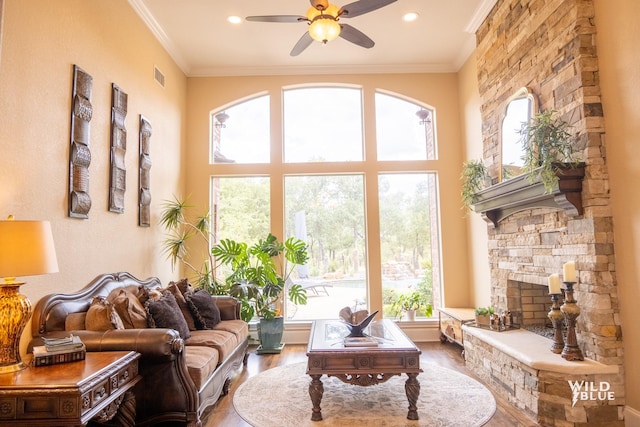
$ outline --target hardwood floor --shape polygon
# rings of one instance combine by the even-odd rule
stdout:
[[[250,353],[246,368],[238,373],[232,380],[229,394],[221,398],[217,403],[204,414],[203,421],[203,427],[227,426],[232,427],[250,427],[250,425],[243,421],[236,413],[233,407],[233,396],[238,386],[251,377],[261,372],[274,367],[306,361],[306,345],[286,345],[281,354],[273,355],[257,355],[254,348],[250,348]],[[421,359],[425,362],[434,363],[446,368],[452,369],[477,379],[465,366],[460,347],[449,343],[443,344],[439,342],[418,343],[422,351]],[[515,408],[505,400],[494,394],[498,408],[492,419],[484,426],[489,427],[530,427],[538,425]]]

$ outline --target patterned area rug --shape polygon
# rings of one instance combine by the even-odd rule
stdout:
[[[496,403],[491,393],[483,385],[471,378],[455,371],[430,364],[421,367],[425,371],[418,376],[421,386],[418,408],[419,420],[413,421],[406,419],[408,404],[404,389],[405,375],[393,377],[385,383],[367,387],[345,384],[336,378],[323,376],[324,392],[321,404],[323,420],[318,422],[311,421],[312,404],[308,392],[310,377],[305,374],[306,366],[305,362],[271,369],[261,373],[241,385],[234,394],[233,403],[236,411],[245,421],[255,427],[334,427],[352,425],[362,427],[465,427],[482,426],[491,418],[496,408]]]

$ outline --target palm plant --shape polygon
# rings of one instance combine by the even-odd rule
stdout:
[[[268,237],[251,246],[243,242],[239,242],[229,239],[224,239],[212,248],[211,252],[217,263],[215,270],[219,272],[222,265],[230,268],[230,272],[225,281],[231,295],[241,300],[242,304],[242,318],[248,322],[255,316],[266,319],[272,319],[279,314],[275,304],[282,299],[285,286],[289,285],[287,291],[289,299],[293,304],[304,305],[307,301],[306,290],[297,284],[290,284],[290,277],[296,265],[304,265],[308,260],[307,245],[302,241],[292,237],[283,242],[278,241],[276,237],[269,232]]]
[[[209,242],[213,240],[213,236],[210,230],[210,216],[208,212],[192,218],[187,216],[187,211],[193,207],[184,200],[174,198],[174,200],[164,201],[160,223],[167,230],[168,235],[163,244],[164,252],[171,261],[173,269],[179,263],[185,266],[195,277],[193,281],[196,286],[205,289],[213,294],[219,293],[212,274],[211,267],[213,263],[213,258],[209,250]],[[200,259],[196,259],[189,251],[188,241],[193,238],[199,239],[207,249]],[[199,260],[200,264],[196,264]]]

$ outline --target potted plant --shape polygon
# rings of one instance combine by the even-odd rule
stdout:
[[[296,265],[304,265],[308,259],[307,247],[304,242],[293,237],[281,242],[270,232],[267,237],[250,246],[246,243],[227,239],[222,240],[212,248],[211,252],[217,263],[215,269],[216,273],[226,266],[229,270],[228,276],[224,279],[230,294],[242,302],[242,318],[248,322],[256,315],[259,319],[260,353],[270,353],[279,352],[282,347],[281,340],[284,324],[276,303],[282,303],[285,290],[291,303],[303,306],[307,301],[306,290],[299,285],[290,283],[290,277]]]
[[[493,307],[477,307],[475,310],[475,320],[477,325],[488,326],[490,325],[490,318],[494,313]]]
[[[487,182],[490,178],[487,172],[487,168],[481,160],[469,160],[464,162],[461,177],[462,181],[462,190],[461,194],[464,205],[468,208],[472,205],[474,196],[477,192],[484,188]]]
[[[558,173],[562,173],[562,168],[567,166],[574,167],[579,163],[573,156],[573,144],[576,138],[568,132],[569,125],[566,121],[554,116],[558,112],[554,110],[548,110],[537,114],[528,122],[524,122],[519,132],[524,154],[522,158],[524,163],[523,170],[529,177],[530,182],[534,182],[539,175],[546,192],[551,193],[558,182]]]
[[[424,314],[428,317],[430,317],[432,313],[432,306],[426,302],[423,296],[418,291],[414,291],[407,294],[400,294],[393,302],[391,308],[397,318],[401,318],[405,312],[407,315],[407,320],[411,321],[415,320],[415,313],[422,308],[424,308]]]
[[[213,294],[225,293],[217,286],[212,277],[211,267],[213,263],[213,259],[209,251],[209,243],[213,238],[210,229],[210,218],[208,212],[198,216],[191,216],[187,213],[193,206],[188,205],[186,201],[175,198],[174,199],[163,202],[160,224],[166,229],[168,234],[163,243],[163,251],[172,262],[173,268],[179,262],[187,268],[195,277],[191,277],[192,281],[196,286],[204,289]],[[193,253],[198,245],[206,249],[199,257]],[[192,242],[191,247],[186,244],[192,237],[200,242]]]

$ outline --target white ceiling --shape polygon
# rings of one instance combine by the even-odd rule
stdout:
[[[385,7],[361,16],[343,20],[368,35],[376,44],[372,49],[365,49],[340,38],[323,45],[315,42],[297,57],[291,57],[289,53],[294,45],[307,29],[307,23],[268,23],[243,21],[235,25],[227,22],[227,16],[234,15],[244,17],[252,15],[304,15],[311,3],[307,0],[128,0],[134,8],[186,75],[191,76],[362,73],[456,72],[475,48],[475,32],[497,0],[399,0]],[[406,12],[416,12],[420,15],[416,21],[407,23],[401,19]],[[356,0],[333,0],[337,6],[343,6]]]

